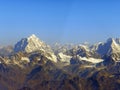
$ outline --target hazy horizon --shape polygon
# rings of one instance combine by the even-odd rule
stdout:
[[[95,0],[90,1],[86,0],[82,1],[74,0],[45,0],[19,0],[21,1],[15,0],[2,0],[0,3],[0,45],[7,45],[14,44],[22,38],[30,36],[31,34],[35,34],[37,36],[43,41],[49,43],[56,43],[54,42],[63,43],[81,43],[86,42],[95,43],[100,41],[104,41],[110,37],[115,38],[119,38],[120,36],[120,7],[120,1],[116,0],[99,0],[95,1]]]

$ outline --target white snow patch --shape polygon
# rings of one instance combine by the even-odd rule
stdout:
[[[27,57],[21,57],[21,60],[24,61],[30,62],[29,58]]]
[[[95,65],[84,65],[85,68],[91,68],[95,67]]]
[[[98,63],[103,62],[103,59],[90,58],[78,56],[80,60],[87,61],[95,64]]]
[[[79,46],[84,48],[86,51],[90,51],[89,47],[86,45],[84,45],[80,44]]]
[[[37,61],[40,61],[42,59],[38,58],[37,57]]]
[[[64,53],[59,53],[58,56],[60,57],[60,61],[63,62],[69,62],[70,64],[70,59],[73,57],[63,54]]]
[[[50,53],[51,57],[49,56],[50,57],[45,56],[52,61],[57,62],[57,57],[52,53]]]

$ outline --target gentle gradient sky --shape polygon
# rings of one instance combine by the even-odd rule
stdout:
[[[13,44],[17,41],[23,37],[26,37],[34,33],[35,34],[41,39],[46,42],[49,43],[59,42],[64,43],[77,43],[88,42],[95,43],[93,42],[103,41],[110,37],[120,37],[120,0],[0,0],[0,45],[11,44]]]

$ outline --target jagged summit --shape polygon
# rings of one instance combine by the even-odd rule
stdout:
[[[17,43],[14,48],[15,53],[16,52],[23,51],[28,53],[33,52],[39,50],[45,50],[43,49],[50,47],[47,45],[36,36],[33,34],[27,38],[24,38],[22,39],[18,42]]]
[[[46,44],[42,41],[36,36],[33,34],[27,38],[24,38],[22,39],[18,42],[17,43],[14,48],[14,52],[21,52],[32,53],[38,51],[42,52],[40,53],[42,54],[50,60],[54,61],[55,63],[57,61],[56,57],[53,52],[49,45]]]
[[[108,37],[107,42],[111,42],[114,41],[114,38],[109,38]]]
[[[110,38],[108,39],[106,39],[108,40],[104,43],[99,44],[97,52],[102,55],[109,55],[113,53],[117,53],[120,52],[120,46],[116,40],[117,40],[119,39]]]
[[[34,34],[33,33],[30,37],[29,35],[29,38],[33,38],[36,37],[34,38],[38,37]]]
[[[39,39],[35,34],[32,34],[32,35],[28,37],[28,40],[32,39],[36,40],[40,40]]]

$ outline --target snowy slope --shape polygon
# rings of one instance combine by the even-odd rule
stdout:
[[[70,63],[70,59],[73,57],[71,56],[66,55],[61,52],[61,53],[58,54],[58,57],[61,62],[65,62]]]
[[[111,38],[110,38],[106,41],[108,42],[103,43],[98,46],[97,52],[102,55],[110,55],[114,53],[120,53],[120,46],[116,41],[115,39]]]
[[[44,51],[46,49],[50,50],[49,46],[47,45],[37,37],[33,34],[34,35],[29,36],[31,37],[25,38],[23,39],[18,42],[17,43],[15,46],[14,50],[15,52],[24,51],[28,53],[33,52],[39,50],[43,50]]]
[[[43,53],[48,59],[53,61],[56,62],[57,62],[57,59],[50,47],[50,46],[46,44],[33,34],[34,35],[29,36],[31,37],[25,38],[23,39],[18,42],[17,43],[14,48],[14,51],[17,52],[21,52],[32,53],[38,51],[44,52]]]
[[[79,60],[81,60],[93,63],[94,64],[98,63],[103,62],[103,59],[92,58],[82,57],[78,56],[79,58]]]

